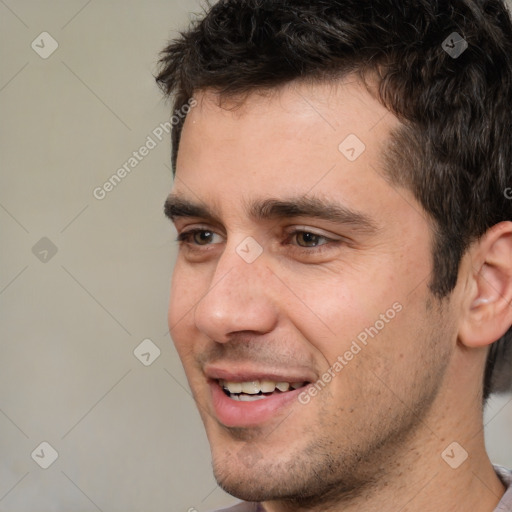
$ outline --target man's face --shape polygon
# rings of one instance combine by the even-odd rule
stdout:
[[[456,334],[454,324],[435,304],[428,290],[432,269],[431,230],[423,210],[410,192],[392,187],[384,177],[382,154],[391,129],[399,122],[355,80],[333,85],[291,85],[270,96],[252,94],[239,109],[220,108],[211,92],[196,95],[199,104],[189,113],[182,134],[174,188],[172,212],[176,228],[183,239],[174,271],[168,323],[211,443],[215,475],[223,489],[247,501],[294,499],[303,503],[336,498],[329,490],[349,491],[372,481],[382,465],[396,460],[406,441],[414,438],[439,389]]]

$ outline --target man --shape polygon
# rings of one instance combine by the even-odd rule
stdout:
[[[374,511],[471,512],[512,511],[512,472],[491,464],[484,447],[482,409],[490,393],[510,389],[512,339],[512,203],[507,192],[512,185],[512,25],[504,3],[498,0],[409,1],[301,0],[220,0],[197,22],[164,50],[157,79],[180,115],[172,135],[175,184],[165,210],[176,226],[180,248],[172,280],[169,326],[210,440],[215,477],[223,489],[244,501],[229,511]]]

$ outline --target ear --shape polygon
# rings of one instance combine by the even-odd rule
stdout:
[[[505,221],[495,225],[486,232],[470,249],[470,264],[467,289],[468,295],[463,305],[464,310],[461,319],[459,330],[459,340],[468,347],[483,347],[491,344],[499,339],[505,334],[512,324],[512,222]]]

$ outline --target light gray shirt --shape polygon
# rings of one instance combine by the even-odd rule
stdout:
[[[506,488],[506,492],[497,506],[494,510],[494,512],[512,512],[512,471],[503,467],[494,464],[494,468],[498,476]],[[229,508],[216,511],[218,512],[265,512],[262,506],[255,503],[248,503],[241,503]]]

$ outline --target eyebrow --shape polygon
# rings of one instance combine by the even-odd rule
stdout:
[[[368,234],[378,231],[378,227],[368,215],[348,208],[340,204],[326,201],[313,197],[301,196],[284,200],[270,199],[257,200],[247,206],[246,211],[252,219],[261,221],[300,217],[314,218],[349,226],[355,230]],[[171,194],[165,202],[164,211],[167,217],[173,221],[179,218],[200,218],[218,224],[222,224],[219,218],[205,205],[193,202],[181,197]]]

